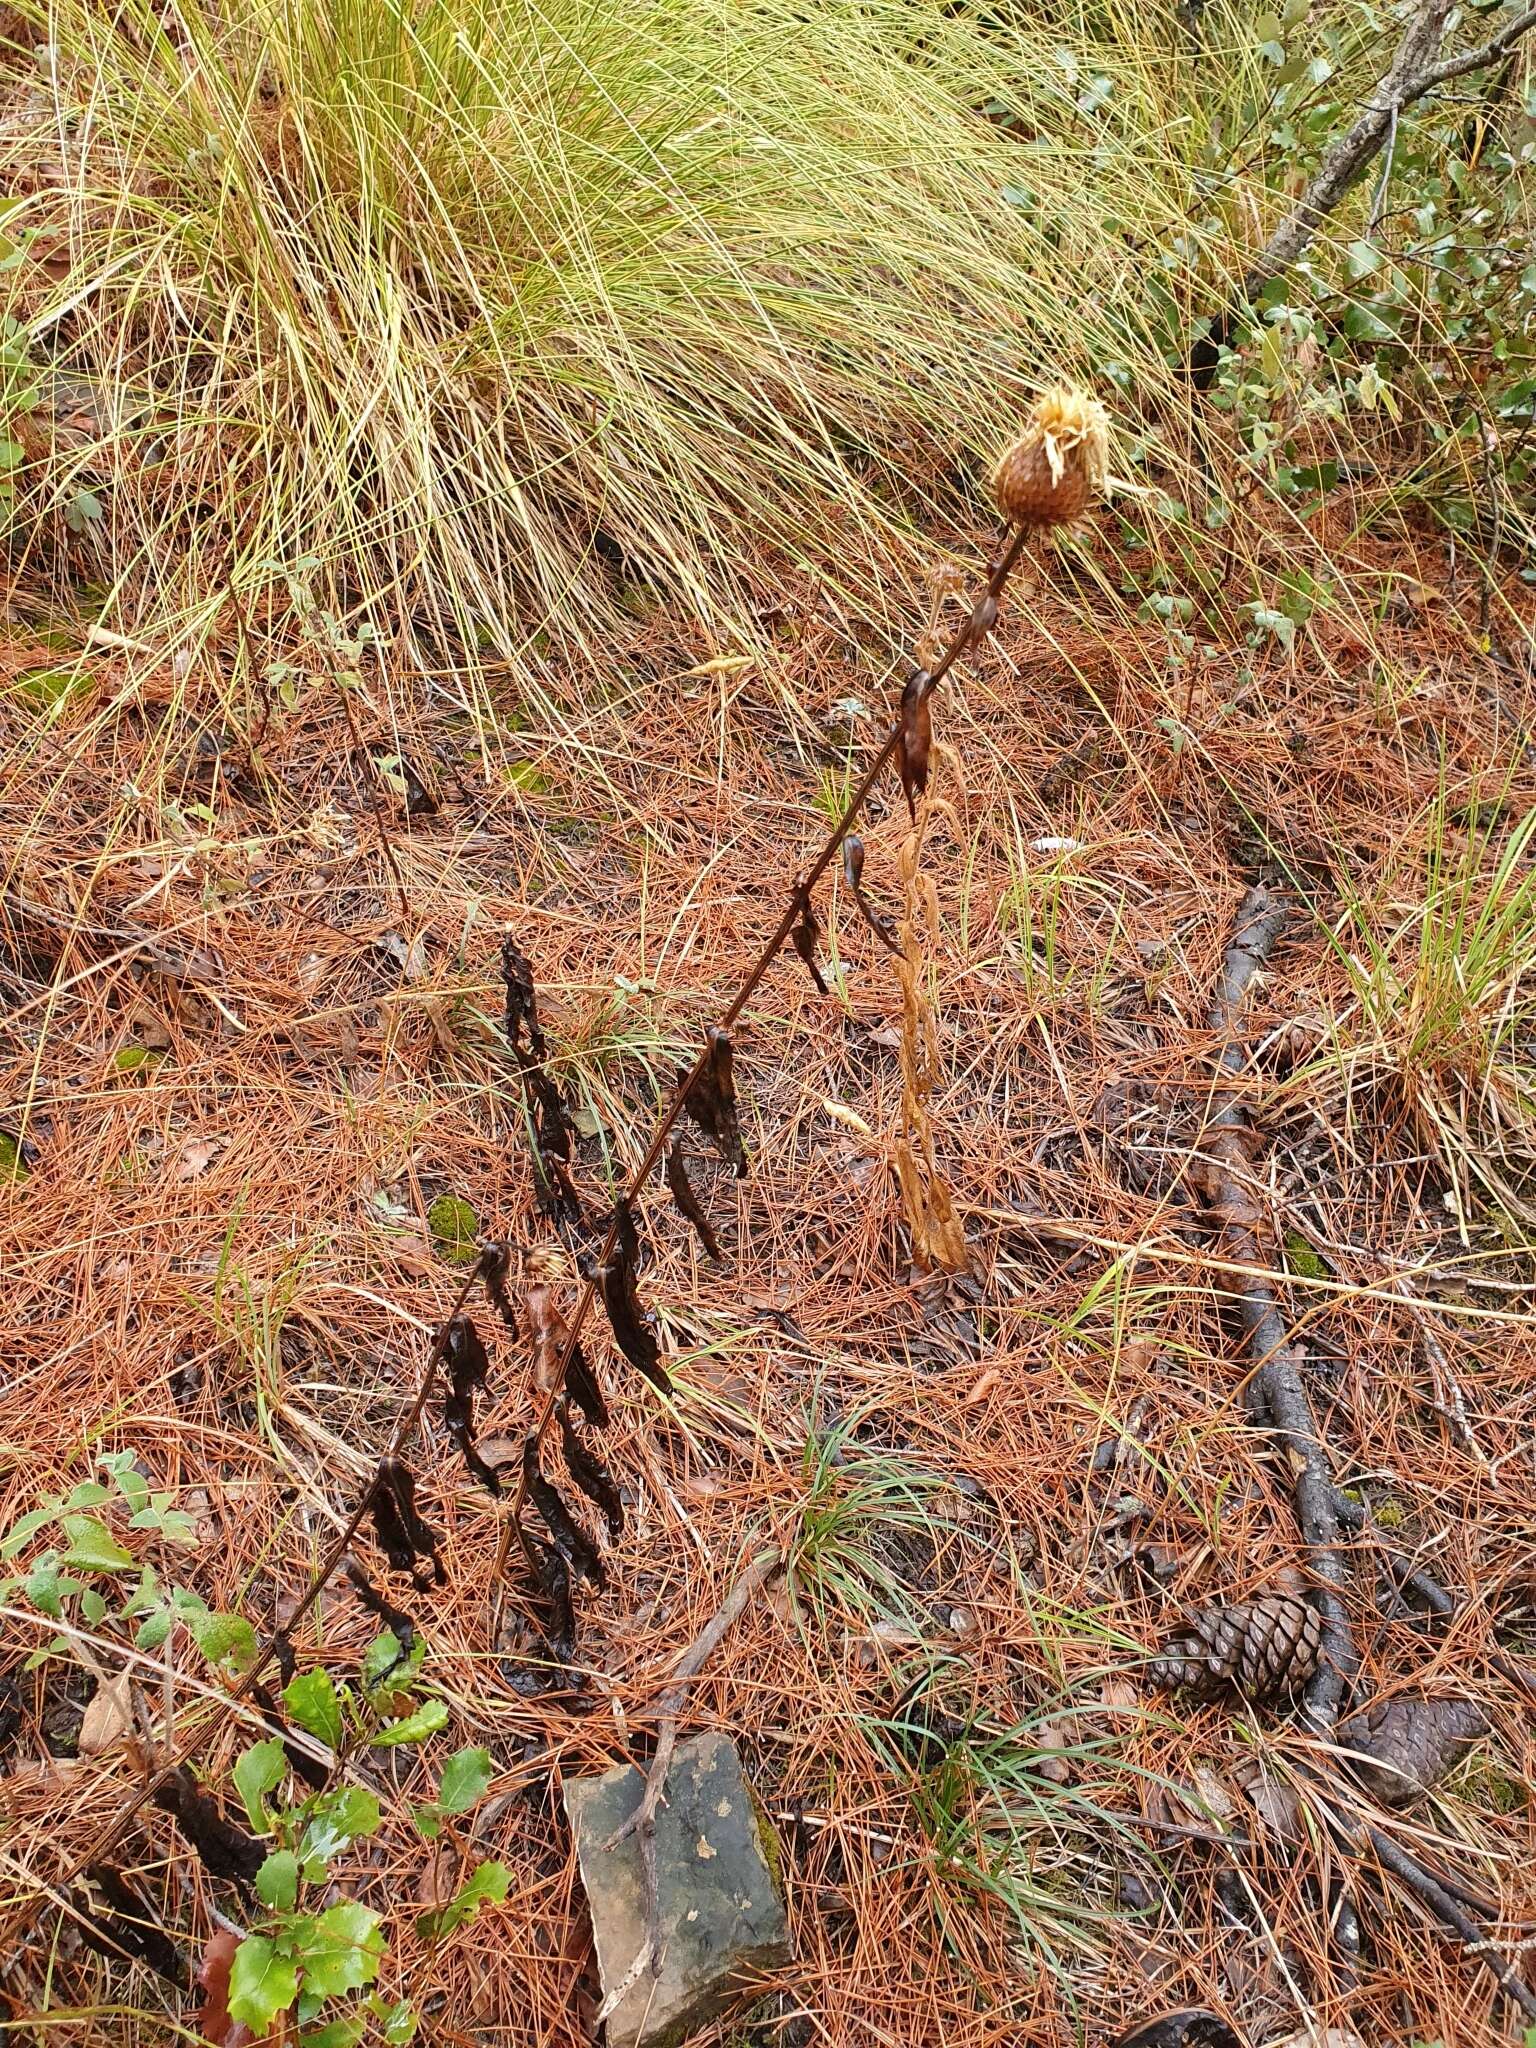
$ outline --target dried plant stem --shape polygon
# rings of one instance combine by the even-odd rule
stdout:
[[[413,1399],[394,1426],[390,1440],[344,1526],[314,1570],[302,1596],[282,1626],[273,1628],[262,1641],[252,1664],[221,1699],[211,1722],[181,1743],[151,1769],[140,1789],[118,1809],[56,1889],[63,1891],[73,1886],[91,1865],[102,1861],[142,1810],[185,1764],[198,1754],[255,1689],[296,1626],[306,1617],[347,1555],[369,1509],[386,1462],[399,1456],[409,1441],[432,1394],[452,1326],[473,1288],[502,1254],[500,1246],[484,1250],[464,1278],[447,1314],[439,1323]],[[46,1888],[23,1903],[0,1931],[0,1953],[11,1953],[42,1903],[54,1893]]]
[[[638,1835],[646,1895],[646,1942],[643,1952],[653,1975],[659,1973],[662,1956],[655,1846],[655,1814],[663,1798],[665,1782],[676,1745],[679,1718],[688,1698],[688,1687],[758,1590],[784,1566],[783,1552],[775,1548],[760,1553],[743,1569],[724,1601],[678,1660],[671,1682],[660,1700],[657,1745],[638,1807],[603,1846],[611,1851],[632,1835]]]
[[[962,1272],[969,1262],[963,1227],[955,1211],[952,1193],[937,1164],[928,1104],[938,1077],[937,1027],[926,987],[926,940],[932,944],[939,926],[936,890],[921,857],[936,799],[932,783],[918,805],[913,827],[902,847],[899,859],[903,904],[897,971],[902,995],[901,1067],[903,1084],[900,1127],[895,1146],[895,1164],[903,1211],[911,1234],[914,1254],[922,1264],[950,1272]]]
[[[1430,1908],[1443,1925],[1456,1935],[1468,1956],[1476,1956],[1492,1974],[1501,1992],[1529,2019],[1536,2019],[1536,1995],[1443,1882],[1379,1830],[1367,1827],[1366,1837],[1380,1865]]]
[[[1324,1623],[1323,1661],[1305,1693],[1308,1718],[1322,1733],[1330,1730],[1359,1663],[1344,1601],[1348,1573],[1339,1543],[1338,1495],[1304,1383],[1300,1359],[1269,1280],[1250,1276],[1239,1285],[1238,1301],[1253,1369],[1245,1391],[1249,1415],[1277,1437],[1289,1465],[1300,1527],[1317,1583],[1316,1603]],[[1262,1267],[1263,1212],[1252,1191],[1249,1152],[1252,1130],[1245,1106],[1231,1089],[1218,1089],[1203,1145],[1203,1189],[1222,1249],[1243,1266]],[[1258,884],[1244,896],[1224,962],[1210,1025],[1221,1041],[1220,1074],[1224,1080],[1238,1078],[1246,1059],[1238,1029],[1247,991],[1268,962],[1285,920],[1285,907]]]
[[[798,874],[778,923],[716,1025],[727,1032],[740,1016],[762,980],[790,938],[808,895],[834,860],[877,783],[899,748],[903,727],[898,718],[811,864]],[[627,1184],[596,1259],[592,1276],[585,1281],[568,1321],[566,1339],[534,1433],[536,1446],[542,1447],[584,1325],[600,1286],[598,1275],[614,1254],[618,1239],[620,1210],[636,1199],[659,1160],[689,1096],[705,1071],[709,1057],[708,1040],[684,1075]],[[999,597],[1023,550],[1031,529],[1020,526],[990,571],[986,591],[928,673],[928,691],[937,686],[971,642],[990,627]],[[521,1476],[508,1503],[493,1574],[493,1603],[509,1553],[513,1530],[526,1498],[526,1485]]]

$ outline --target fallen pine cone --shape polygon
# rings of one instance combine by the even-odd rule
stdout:
[[[1489,1724],[1481,1707],[1468,1700],[1399,1697],[1378,1704],[1338,1725],[1337,1740],[1342,1749],[1356,1753],[1345,1759],[1355,1779],[1385,1805],[1404,1806],[1434,1787],[1460,1762]]]
[[[1256,1600],[1203,1609],[1190,1617],[1186,1626],[1148,1666],[1150,1681],[1162,1689],[1187,1691],[1208,1699],[1217,1697],[1230,1685],[1257,1701],[1300,1690],[1318,1669],[1323,1647],[1322,1619],[1302,1598],[1286,1593],[1272,1593]]]

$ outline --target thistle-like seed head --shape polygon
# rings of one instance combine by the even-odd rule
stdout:
[[[1045,526],[1069,523],[1079,518],[1104,489],[1107,477],[1109,422],[1104,408],[1096,399],[1078,390],[1058,388],[1047,391],[1036,405],[1023,434],[1001,457],[993,472],[992,489],[1002,515],[1021,525]]]

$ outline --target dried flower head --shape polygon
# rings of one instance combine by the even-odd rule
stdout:
[[[1077,389],[1058,388],[1047,391],[1036,405],[1023,435],[1003,455],[994,469],[992,484],[995,499],[1004,516],[1021,525],[1057,525],[1075,521],[1104,490],[1108,464],[1108,417],[1101,403]]]

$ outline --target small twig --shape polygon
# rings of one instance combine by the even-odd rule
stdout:
[[[1437,1918],[1457,1936],[1467,1954],[1480,1960],[1494,1977],[1500,1989],[1527,2019],[1536,2019],[1536,1995],[1515,1971],[1511,1963],[1439,1880],[1378,1829],[1367,1828],[1367,1838],[1379,1862],[1434,1912]]]
[[[1338,1543],[1337,1490],[1304,1383],[1300,1358],[1269,1280],[1250,1275],[1239,1284],[1238,1303],[1253,1370],[1245,1395],[1249,1415],[1276,1436],[1290,1467],[1298,1521],[1317,1581],[1316,1603],[1324,1624],[1324,1657],[1305,1695],[1309,1720],[1322,1733],[1331,1728],[1358,1663],[1344,1599],[1348,1573]],[[1242,1266],[1261,1267],[1264,1215],[1251,1190],[1248,1145],[1253,1131],[1241,1099],[1228,1088],[1218,1088],[1203,1148],[1203,1191],[1221,1243]],[[1221,1040],[1219,1072],[1224,1081],[1238,1078],[1246,1056],[1238,1028],[1247,991],[1266,965],[1285,921],[1285,908],[1260,884],[1244,897],[1225,958],[1210,1024]]]
[[[659,1973],[662,1957],[655,1841],[655,1813],[663,1798],[666,1778],[676,1746],[679,1718],[687,1701],[689,1685],[760,1588],[784,1566],[783,1552],[775,1548],[762,1552],[745,1567],[721,1605],[678,1660],[670,1684],[660,1700],[657,1744],[638,1806],[603,1846],[612,1851],[632,1835],[638,1835],[645,1891],[648,1962],[652,1975]]]

